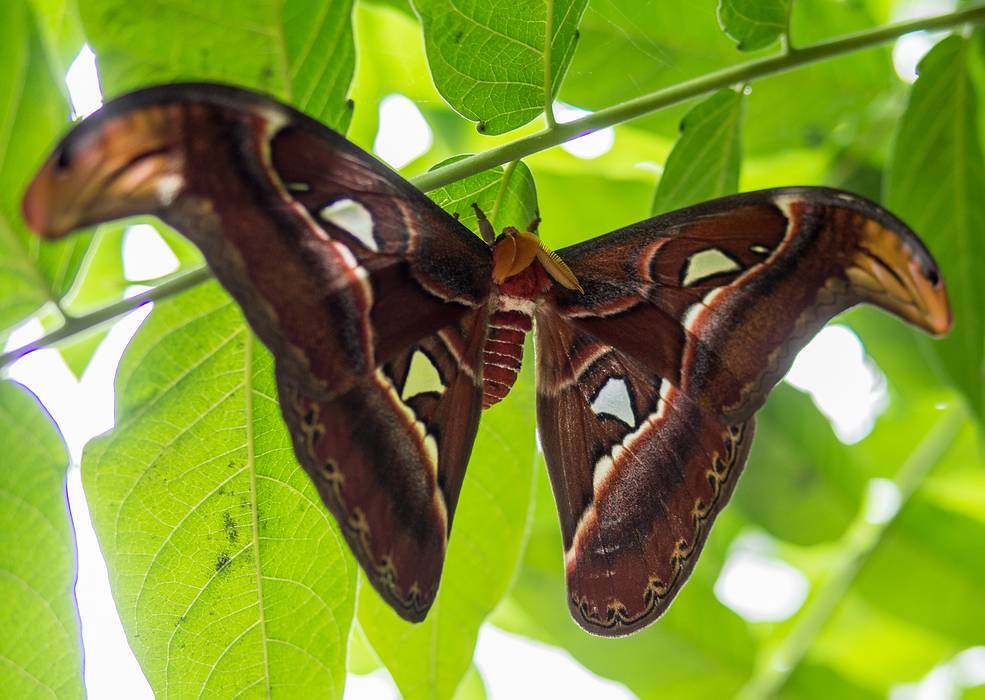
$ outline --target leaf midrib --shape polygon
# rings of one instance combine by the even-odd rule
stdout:
[[[256,468],[253,419],[253,350],[254,338],[252,332],[249,332],[244,354],[244,403],[247,455],[247,467],[250,477],[251,505],[251,521],[258,602],[258,620],[260,631],[266,697],[271,698],[271,684],[263,592],[263,579],[260,556],[260,546],[257,494],[257,473]]]

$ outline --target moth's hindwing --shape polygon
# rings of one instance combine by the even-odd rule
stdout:
[[[454,512],[481,414],[481,358],[486,319],[482,309],[467,315],[460,324],[446,328],[416,344],[339,397],[324,402],[310,396],[284,372],[277,375],[282,411],[292,435],[296,454],[337,519],[354,553],[374,586],[402,617],[416,622],[424,618],[436,595]]]

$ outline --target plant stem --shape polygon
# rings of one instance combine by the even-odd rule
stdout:
[[[550,63],[545,68],[545,111],[549,127],[541,131],[426,173],[411,180],[420,190],[429,191],[488,169],[557,145],[594,131],[618,124],[719,89],[786,71],[834,56],[872,47],[914,31],[943,29],[966,23],[985,23],[985,5],[927,18],[917,19],[871,30],[785,52],[772,57],[748,62],[702,76],[598,111],[577,120],[562,124],[554,123],[549,87]],[[183,275],[144,293],[78,318],[67,318],[62,327],[29,344],[0,356],[0,369],[29,352],[69,338],[122,315],[148,301],[163,299],[211,278],[211,272],[203,268]],[[549,16],[545,42],[550,38],[551,20]],[[549,45],[545,43],[545,54],[549,59]]]
[[[0,356],[0,368],[5,367],[26,354],[90,330],[124,315],[146,303],[163,299],[188,289],[212,278],[211,270],[204,266],[178,276],[142,293],[99,309],[89,314],[76,317],[66,316],[62,326],[38,339],[4,354]]]
[[[560,124],[423,174],[411,180],[420,189],[428,191],[496,166],[560,144],[591,132],[631,120],[658,110],[716,90],[783,72],[838,55],[872,47],[915,31],[941,29],[965,23],[985,23],[985,5],[926,18],[912,20],[814,44],[774,56],[740,64],[671,86],[598,111],[576,120]]]
[[[899,470],[892,482],[898,491],[900,500],[897,509],[887,516],[881,517],[872,508],[872,495],[867,496],[858,515],[841,540],[840,550],[827,575],[786,636],[761,661],[756,672],[737,696],[742,700],[759,700],[775,696],[802,660],[846,594],[856,575],[872,553],[909,499],[951,446],[967,417],[960,404],[950,408],[926,435]]]

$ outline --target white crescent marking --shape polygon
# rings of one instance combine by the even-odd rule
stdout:
[[[181,192],[185,185],[184,178],[178,174],[170,174],[161,177],[157,180],[156,187],[156,192],[159,204],[163,207],[170,206]]]
[[[711,248],[694,253],[688,258],[683,283],[684,288],[690,286],[708,277],[740,270],[741,266],[717,248]]]
[[[373,234],[373,221],[372,216],[366,207],[353,199],[343,198],[336,201],[320,210],[318,215],[323,220],[340,228],[356,238],[364,246],[375,252],[379,252],[379,247]]]
[[[637,426],[627,385],[624,379],[620,377],[610,377],[602,387],[591,404],[592,411],[597,415],[606,414],[614,417],[620,420],[631,428]]]
[[[440,394],[444,391],[445,387],[437,370],[430,358],[424,352],[417,350],[413,354],[401,398],[405,401],[411,397],[423,393],[436,392]]]

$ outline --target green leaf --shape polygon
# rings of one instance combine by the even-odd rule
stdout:
[[[635,178],[629,172],[624,180],[614,176],[601,179],[590,173],[577,174],[571,173],[547,172],[541,167],[537,172],[538,199],[543,220],[539,234],[551,248],[556,250],[594,237],[647,218],[653,190],[652,175],[647,173],[645,180]]]
[[[526,124],[544,111],[547,100],[545,93],[545,50],[547,8],[553,8],[550,49],[551,99],[556,94],[574,54],[578,26],[588,0],[526,0],[520,3],[491,0],[460,4],[447,0],[414,0],[414,5],[421,19],[430,69],[438,90],[452,108],[467,119],[477,122],[479,131],[488,134],[501,134]]]
[[[513,226],[524,231],[537,214],[537,195],[532,173],[523,162],[519,161],[506,167],[493,168],[429,192],[429,197],[451,214],[458,215],[459,221],[478,234],[478,223],[472,204],[476,204],[488,218],[497,233],[507,226]],[[437,168],[467,157],[461,154],[433,166]]]
[[[405,698],[451,698],[471,667],[474,647],[480,625],[500,601],[513,580],[527,532],[533,485],[535,454],[532,379],[529,362],[505,400],[483,414],[455,517],[438,595],[425,621],[415,625],[401,620],[367,583],[361,589],[358,612],[360,625]]]
[[[85,42],[85,38],[76,0],[30,0],[45,44],[56,82],[60,82]],[[67,87],[62,89],[67,92]]]
[[[653,214],[663,213],[708,200],[737,192],[741,154],[742,95],[734,90],[721,90],[692,108],[681,122],[681,134],[668,158],[654,198],[651,210]]]
[[[599,109],[749,60],[721,30],[709,3],[689,0],[664,0],[654,3],[631,0],[593,0],[580,26],[579,46],[559,96],[563,101],[588,109]],[[895,103],[901,84],[894,71],[888,46],[843,55],[753,82],[745,107],[743,143],[746,155],[773,154],[793,148],[817,149],[833,143],[841,143],[871,131],[877,144],[888,135],[885,123],[895,118]],[[863,3],[836,0],[815,0],[794,3],[791,19],[793,35],[801,45],[873,27],[874,21]],[[647,129],[672,138],[688,105],[678,105],[635,120],[634,127]]]
[[[748,464],[737,486],[734,501],[751,520],[778,538],[804,546],[837,539],[851,523],[861,503],[864,490],[864,478],[854,461],[854,452],[840,443],[834,435],[830,426],[808,397],[789,386],[782,384],[774,388],[767,405],[757,418],[756,434]],[[797,508],[789,507],[795,501]]]
[[[370,645],[357,619],[353,625],[349,640],[348,657],[347,662],[349,672],[361,675],[366,675],[382,667],[382,663]]]
[[[66,124],[68,109],[60,88],[52,79],[52,71],[32,14],[25,0],[0,3],[0,63],[4,68],[0,73],[0,333],[38,309],[44,303],[61,299],[70,289],[82,263],[91,237],[84,235],[53,243],[43,243],[28,231],[21,217],[21,199],[31,176]]]
[[[737,48],[741,51],[752,51],[764,48],[773,43],[787,31],[791,4],[790,0],[719,0],[717,15],[722,30],[731,38],[737,42]]]
[[[221,1],[173,0],[148,12],[146,6],[126,0],[78,0],[87,36],[98,58],[102,83],[107,93],[116,94],[150,83],[194,79],[226,81],[269,93],[296,106],[338,130],[344,131],[351,116],[351,106],[344,100],[353,74],[355,56],[351,22],[352,0],[286,0],[274,3],[240,3],[233,6]]]
[[[886,697],[886,693],[878,693],[855,682],[829,667],[808,662],[800,664],[792,674],[780,697],[784,700],[828,700],[833,697],[842,700],[876,700]]]
[[[472,665],[468,671],[454,696],[454,700],[486,700],[488,696],[484,681],[476,666]]]
[[[132,342],[118,369],[117,429],[87,446],[83,461],[83,479],[94,524],[109,571],[114,594],[128,638],[155,693],[161,697],[284,693],[297,697],[341,697],[345,678],[345,657],[354,606],[357,567],[340,532],[304,471],[298,466],[277,403],[270,355],[249,331],[235,305],[213,282],[158,305]]]
[[[6,697],[39,697],[84,698],[81,638],[74,594],[76,572],[74,535],[69,516],[65,485],[68,455],[57,429],[34,395],[15,383],[0,381],[0,443],[5,451],[0,472],[0,601],[0,625],[5,632],[0,636],[0,684]]]
[[[977,129],[976,98],[969,74],[970,42],[954,35],[938,43],[922,60],[894,145],[886,183],[886,204],[921,235],[939,262],[954,312],[954,326],[946,340],[924,341],[947,377],[967,398],[980,419],[985,419],[983,396],[983,360],[985,356],[985,317],[982,312],[982,301],[985,297],[985,277],[981,273],[980,261],[985,259],[985,170]]]
[[[909,503],[859,576],[857,589],[870,605],[888,612],[910,624],[929,629],[939,636],[953,640],[954,649],[980,644],[985,623],[985,607],[980,604],[981,591],[985,588],[985,558],[969,555],[985,538],[985,522],[932,504],[918,495]],[[911,601],[929,591],[933,592],[933,605],[913,605]],[[904,578],[897,575],[900,571],[909,572]]]

